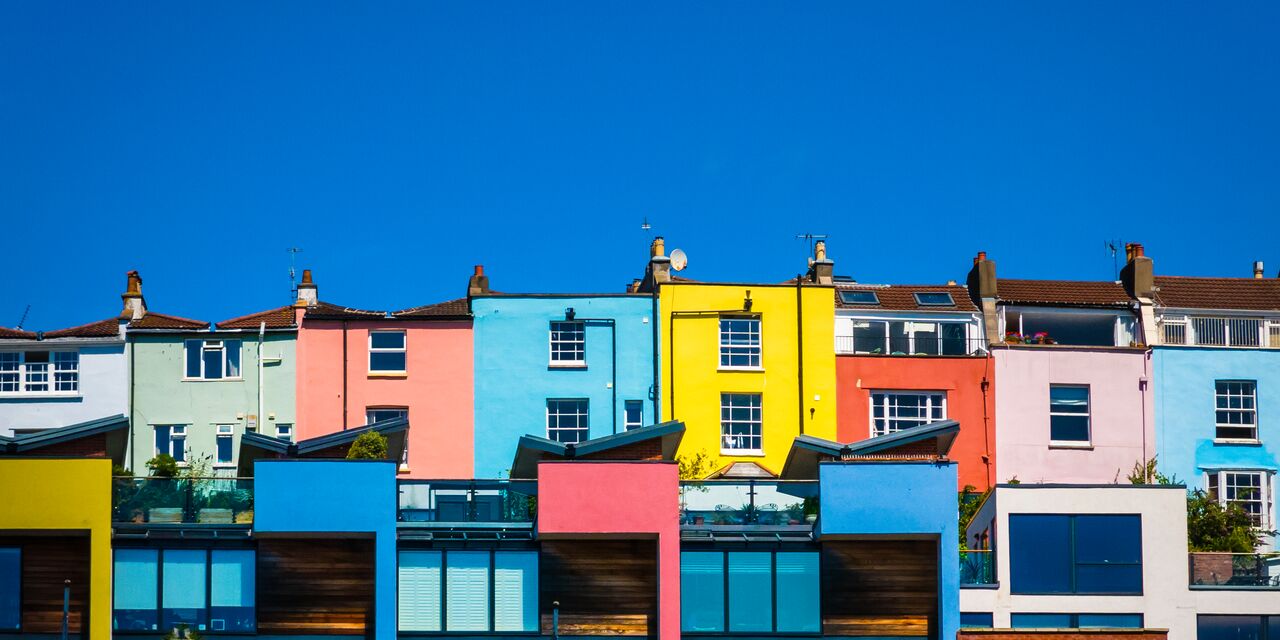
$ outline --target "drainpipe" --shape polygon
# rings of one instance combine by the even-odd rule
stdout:
[[[659,287],[655,282],[651,295],[651,300],[652,348],[652,371],[653,381],[652,385],[654,418],[654,424],[662,422],[661,410],[661,397],[659,349],[660,334],[659,329]]]
[[[797,372],[798,390],[798,421],[799,434],[805,434],[805,407],[803,351],[803,326],[802,283],[801,274],[796,275],[796,286],[797,354],[798,368]]]
[[[260,322],[258,337],[257,370],[258,384],[257,415],[257,426],[260,433],[264,432],[263,428],[264,422],[264,416],[263,412],[264,404],[264,356],[263,352],[265,332],[265,321]]]
[[[348,388],[348,322],[343,319],[342,326],[342,429],[346,430],[349,423],[348,418]]]

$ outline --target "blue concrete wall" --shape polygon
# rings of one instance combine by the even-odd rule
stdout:
[[[1204,474],[1208,471],[1227,468],[1277,470],[1280,449],[1280,352],[1266,350],[1156,347],[1153,356],[1156,447],[1162,471],[1176,474],[1188,487],[1205,488]],[[1224,379],[1255,380],[1257,385],[1258,429],[1260,444],[1233,444],[1215,443],[1215,381]]]
[[[957,466],[953,463],[911,462],[895,463],[848,463],[830,462],[821,464],[819,469],[820,493],[819,536],[865,535],[937,534],[939,542],[939,602],[940,638],[954,638],[959,627],[959,590]]]
[[[397,502],[396,463],[388,461],[258,460],[254,466],[255,502],[254,527],[255,533],[373,533],[375,541],[375,636],[378,640],[395,640],[397,631],[396,612],[397,599],[396,512]]]
[[[653,403],[650,397],[653,370],[651,297],[626,295],[598,296],[501,296],[473,298],[475,369],[475,475],[479,478],[505,477],[511,466],[518,437],[527,434],[546,436],[546,401],[550,398],[588,398],[590,437],[609,435],[624,428],[624,401],[643,400],[644,424],[654,423]],[[612,342],[608,325],[589,322],[586,327],[586,368],[550,368],[549,341],[549,322],[565,319],[565,308],[574,307],[577,319],[613,318],[617,335],[617,381],[612,381]],[[615,411],[610,383],[616,383],[617,403]]]

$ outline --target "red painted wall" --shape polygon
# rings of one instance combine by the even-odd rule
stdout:
[[[837,423],[838,441],[845,443],[859,441],[871,437],[870,393],[874,390],[940,390],[946,392],[948,418],[960,421],[960,432],[949,455],[959,463],[959,489],[970,484],[982,491],[994,482],[995,456],[995,380],[989,357],[862,356],[841,355],[837,357]],[[991,382],[986,393],[986,419],[984,424],[984,396],[981,383],[985,376]]]
[[[613,537],[658,538],[659,640],[678,640],[680,636],[680,557],[678,516],[679,502],[678,467],[673,463],[651,462],[573,462],[540,462],[538,473],[538,533],[540,537],[578,538]]]

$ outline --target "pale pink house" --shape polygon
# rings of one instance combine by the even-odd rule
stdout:
[[[474,456],[473,418],[472,325],[466,298],[390,312],[353,309],[320,301],[308,270],[299,286],[297,362],[297,439],[305,439],[403,415],[409,422],[405,459],[401,461],[400,473],[411,478],[459,479],[472,477]]]
[[[1024,483],[1122,483],[1135,465],[1145,463],[1155,452],[1150,349],[1145,345],[1136,305],[1125,282],[996,279],[994,263],[980,253],[968,280],[974,299],[982,306],[995,378],[1001,392],[995,395],[996,477],[1002,483],[1015,479]]]

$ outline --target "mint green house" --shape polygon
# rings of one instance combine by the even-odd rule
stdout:
[[[131,314],[127,332],[131,386],[130,445],[125,464],[137,475],[146,475],[146,461],[160,453],[167,453],[186,466],[208,459],[214,476],[235,476],[241,437],[249,431],[292,440],[295,421],[296,330],[293,308],[287,306],[227,320],[215,324],[147,311],[141,292],[140,277],[126,295],[126,312]]]

